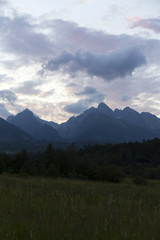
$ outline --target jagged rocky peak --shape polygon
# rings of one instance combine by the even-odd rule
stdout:
[[[25,110],[17,114],[17,116],[30,117],[34,117],[34,115],[32,111],[28,109],[25,109]]]
[[[122,110],[125,112],[131,113],[135,113],[139,114],[137,111],[127,106],[128,107],[126,107]]]
[[[95,112],[95,107],[92,107],[86,110],[81,114],[83,114],[87,115],[93,112],[94,110]]]
[[[33,114],[33,112],[31,110],[27,109],[23,110],[21,113],[29,114]]]
[[[115,112],[120,113],[124,110],[116,108],[114,111]]]
[[[105,103],[101,102],[98,106],[98,110],[101,112],[111,115],[115,114],[114,113],[112,109],[108,107]]]

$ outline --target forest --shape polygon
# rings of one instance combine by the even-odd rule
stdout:
[[[87,145],[83,148],[77,149],[73,143],[65,149],[56,148],[51,142],[46,148],[45,151],[35,153],[24,150],[12,155],[1,153],[0,156],[0,173],[7,173],[34,176],[43,176],[57,178],[68,178],[75,179],[96,180],[114,182],[118,182],[125,178],[133,178],[140,177],[146,179],[160,179],[160,140],[157,138],[141,142],[130,143],[97,145],[99,144],[91,145]]]

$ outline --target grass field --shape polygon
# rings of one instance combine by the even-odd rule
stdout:
[[[137,186],[128,180],[118,184],[114,184],[99,182],[94,182],[60,179],[34,178],[23,178],[12,176],[0,175],[0,239],[5,240],[96,240],[160,240],[160,182],[156,181],[144,186]]]

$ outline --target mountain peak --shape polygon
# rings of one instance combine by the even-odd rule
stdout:
[[[32,111],[27,108],[21,112],[25,113],[32,113]]]
[[[104,108],[108,107],[104,102],[100,102],[102,103],[99,103],[98,108]]]
[[[97,108],[100,112],[105,113],[109,115],[113,115],[114,113],[112,109],[108,107],[105,103],[101,102],[98,106],[98,108]]]
[[[137,112],[137,111],[127,106],[128,107],[126,107],[122,110],[125,112],[132,112],[140,114]]]
[[[25,110],[19,113],[18,115],[30,116],[34,116],[33,112],[31,110],[27,109],[25,109]]]

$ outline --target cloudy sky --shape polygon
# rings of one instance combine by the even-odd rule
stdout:
[[[160,4],[159,0],[57,0],[0,0],[0,112],[0,116],[6,118],[10,113],[14,114],[28,108],[43,119],[52,120],[59,123],[67,120],[70,116],[79,114],[91,106],[97,106],[100,102],[104,102],[113,109],[118,108],[122,109],[127,106],[131,107],[140,112],[148,111],[160,117]]]

